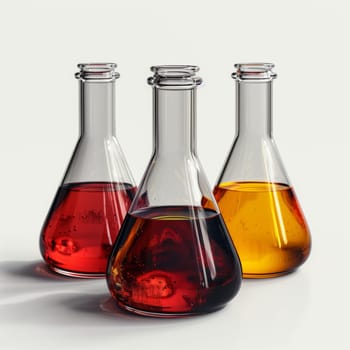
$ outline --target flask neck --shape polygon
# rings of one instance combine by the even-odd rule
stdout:
[[[255,82],[237,81],[236,84],[237,103],[236,112],[236,128],[237,132],[236,136],[241,138],[246,137],[255,138],[272,138],[272,81],[260,82]]]
[[[196,153],[195,116],[195,107],[196,89],[178,90],[170,90],[153,87],[154,109],[154,155],[161,156],[165,155],[174,158],[183,158],[184,156]]]
[[[104,139],[115,135],[115,104],[114,100],[115,86],[114,81],[99,82],[87,81],[80,80],[80,93],[81,137],[92,137],[98,139]]]

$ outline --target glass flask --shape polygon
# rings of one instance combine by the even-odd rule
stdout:
[[[134,200],[131,205],[111,255],[107,271],[107,278],[110,291],[120,307],[129,311],[146,316],[167,317],[206,313],[216,310],[222,307],[235,296],[241,286],[241,269],[239,260],[197,156],[196,151],[195,116],[196,88],[202,80],[194,74],[199,70],[194,66],[157,66],[151,68],[155,75],[147,81],[153,86],[154,126],[154,148],[152,157]]]
[[[75,75],[80,84],[80,136],[68,166],[61,185],[58,190],[43,226],[40,238],[40,245],[42,256],[51,269],[59,273],[73,277],[91,278],[105,276],[108,258],[122,222],[136,192],[134,181],[115,135],[115,105],[114,101],[115,85],[115,80],[119,77],[119,73],[115,72],[116,64],[112,63],[100,63],[96,64],[79,64],[80,71]]]
[[[236,96],[237,100],[236,119],[236,136],[233,145],[213,193],[235,245],[241,261],[244,278],[263,278],[279,276],[292,271],[302,264],[309,256],[311,245],[311,239],[308,227],[299,204],[284,168],[272,135],[272,80],[277,76],[272,70],[273,64],[257,63],[259,64],[236,64],[236,71],[232,76],[236,81]]]

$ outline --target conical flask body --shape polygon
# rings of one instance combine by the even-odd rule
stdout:
[[[113,295],[122,307],[141,314],[159,316],[166,316],[205,313],[217,310],[225,305],[237,293],[240,283],[241,274],[239,262],[220,215],[216,212],[199,207],[180,206],[166,207],[154,207],[128,214],[121,232],[117,250],[112,256],[113,261],[110,267],[109,284]]]
[[[43,226],[40,237],[40,246],[42,254],[49,267],[56,272],[74,277],[83,277],[88,278],[105,276],[107,261],[113,244],[136,191],[135,185],[120,147],[114,134],[114,100],[113,92],[114,82],[113,69],[107,65],[83,65],[81,74],[87,79],[81,82],[82,109],[81,114],[81,134],[61,185],[58,190]],[[109,79],[105,76],[101,77],[98,73],[111,75]]]
[[[294,270],[302,264],[309,256],[311,245],[311,238],[308,226],[298,201],[286,173],[275,143],[272,137],[271,124],[271,91],[272,77],[271,67],[260,65],[238,65],[238,71],[235,75],[237,82],[237,132],[235,141],[214,191],[215,197],[240,258],[244,278],[260,278],[273,277],[285,274]]]
[[[182,67],[159,67],[155,77],[160,79],[154,88],[155,114],[155,136],[154,153],[121,229],[110,258],[107,275],[109,289],[120,307],[129,311],[147,316],[168,317],[206,313],[220,309],[236,295],[241,283],[241,268],[239,260],[195,151],[194,128],[194,103],[196,82],[192,68]],[[184,81],[174,79],[178,69],[184,69],[183,75],[189,73]],[[157,77],[160,69],[163,77]],[[172,78],[169,82],[168,73]]]

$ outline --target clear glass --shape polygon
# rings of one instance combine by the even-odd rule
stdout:
[[[311,245],[311,238],[307,224],[295,194],[286,173],[272,135],[272,81],[277,75],[272,72],[273,64],[257,63],[259,64],[238,64],[234,66],[238,69],[232,76],[236,81],[237,105],[236,116],[236,135],[234,143],[214,190],[214,194],[224,219],[238,252],[242,264],[243,278],[261,278],[279,276],[292,271],[302,264],[309,256]]]
[[[196,88],[202,80],[194,75],[198,68],[194,66],[159,66],[151,68],[155,75],[148,80],[153,87],[154,121],[154,152],[112,251],[107,272],[108,287],[120,307],[129,311],[147,316],[168,317],[205,313],[220,309],[237,294],[241,283],[241,269],[239,260],[221,216],[196,152],[195,115]]]
[[[80,72],[76,74],[80,84],[80,136],[62,182],[58,190],[43,226],[40,238],[40,246],[42,255],[48,266],[56,272],[74,277],[83,277],[88,278],[105,276],[108,257],[126,213],[136,192],[134,181],[115,135],[115,105],[114,101],[115,85],[115,79],[120,76],[115,70],[116,65],[112,63],[99,63],[97,64],[79,64]]]

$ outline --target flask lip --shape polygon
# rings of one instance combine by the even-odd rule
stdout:
[[[81,70],[75,74],[75,77],[83,81],[87,81],[104,82],[113,81],[119,78],[120,74],[115,71],[117,64],[113,63],[80,63],[76,66]]]
[[[232,78],[238,81],[246,81],[259,82],[270,81],[276,78],[277,74],[271,70],[276,66],[272,63],[239,63],[234,65],[236,71],[232,73]]]
[[[157,66],[153,66],[149,69],[155,74],[153,76],[148,78],[148,84],[160,89],[177,90],[182,90],[191,89],[201,84],[203,80],[195,74],[199,71],[199,67],[194,65],[159,65]]]

